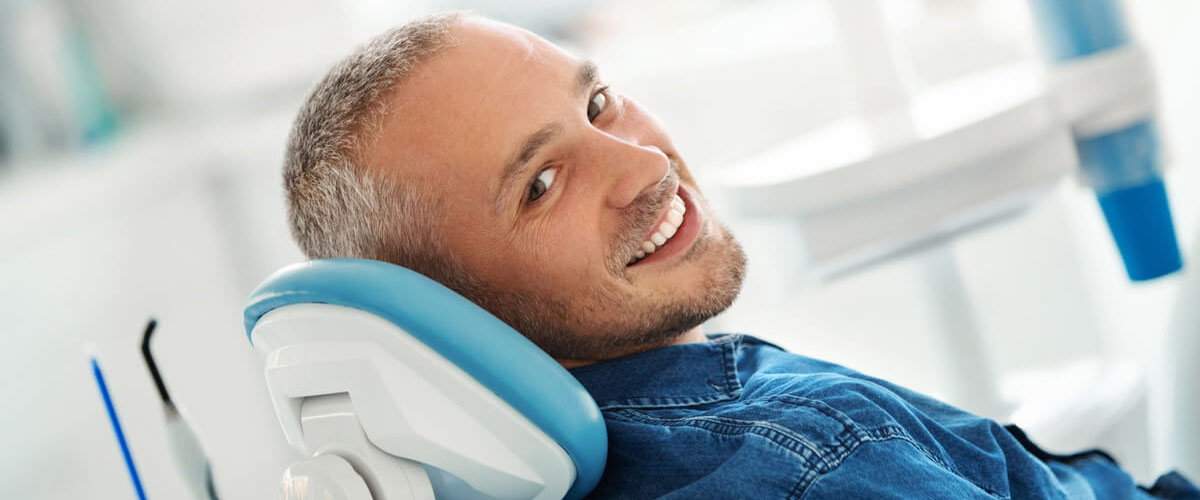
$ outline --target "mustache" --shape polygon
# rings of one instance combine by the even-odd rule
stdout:
[[[649,233],[669,204],[680,181],[678,160],[670,157],[670,171],[653,189],[639,195],[624,211],[622,223],[611,244],[610,259],[609,265],[614,272],[619,274],[626,266],[630,257],[640,246],[642,238]]]

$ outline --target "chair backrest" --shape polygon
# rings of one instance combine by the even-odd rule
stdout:
[[[468,497],[445,489],[459,488],[498,498],[582,498],[595,487],[603,470],[607,452],[607,437],[601,414],[588,393],[566,370],[516,331],[462,296],[415,272],[386,263],[355,259],[315,260],[286,267],[265,280],[251,295],[245,310],[245,327],[253,345],[267,357],[267,384],[288,443],[309,454],[299,415],[305,398],[347,393],[368,440],[385,453],[424,464],[428,471],[451,475],[453,480],[433,480],[438,497]]]

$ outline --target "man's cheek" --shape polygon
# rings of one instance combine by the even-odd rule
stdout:
[[[590,248],[586,240],[570,235],[563,235],[552,243],[544,242],[538,249],[534,263],[535,267],[541,271],[543,280],[555,282],[560,289],[575,287],[593,279],[593,270],[602,265],[602,261],[596,256],[602,253],[596,248]]]

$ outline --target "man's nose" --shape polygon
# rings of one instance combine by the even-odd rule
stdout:
[[[652,192],[656,187],[670,173],[670,160],[662,150],[655,146],[637,144],[618,140],[613,144],[609,144],[608,164],[605,169],[610,177],[611,183],[606,198],[606,203],[613,208],[625,208],[644,193]]]

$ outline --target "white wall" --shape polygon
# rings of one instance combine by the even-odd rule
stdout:
[[[61,175],[11,179],[0,196],[0,212],[16,215],[0,221],[4,244],[0,246],[0,303],[5,349],[0,351],[6,412],[0,413],[6,451],[0,455],[0,483],[13,486],[21,498],[128,498],[134,495],[85,357],[84,344],[94,343],[150,498],[186,498],[165,445],[161,409],[140,354],[141,331],[150,315],[161,322],[153,346],[168,387],[196,424],[198,433],[212,459],[225,498],[268,498],[288,458],[262,383],[261,364],[247,342],[241,321],[241,306],[253,282],[283,264],[300,258],[287,242],[278,192],[276,152],[286,132],[288,116],[277,114],[266,119],[180,126],[164,124],[132,132],[109,148],[62,168]],[[248,193],[228,189],[251,186]]]

